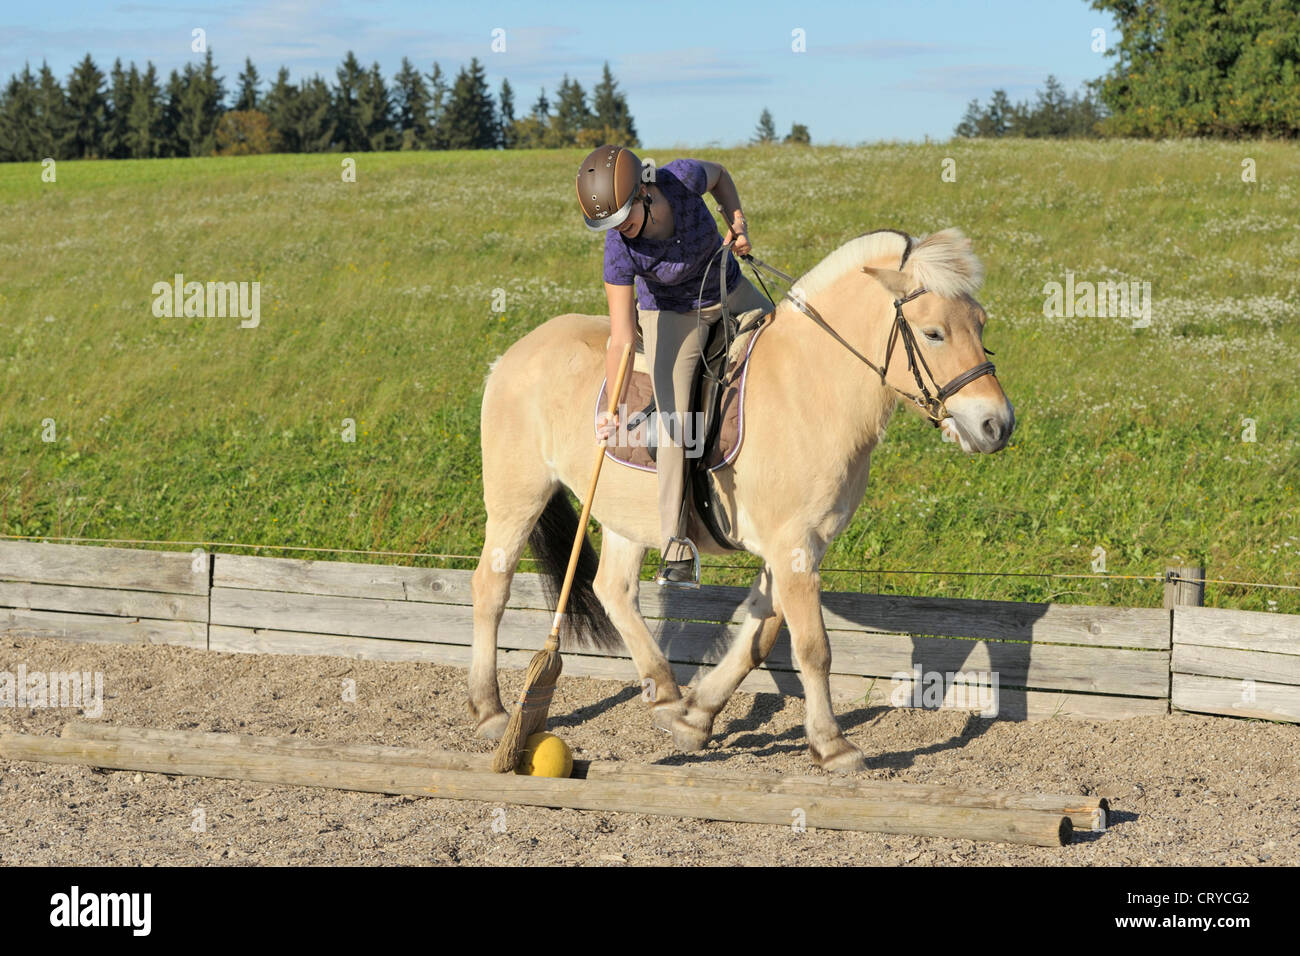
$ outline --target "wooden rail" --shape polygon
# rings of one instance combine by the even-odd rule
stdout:
[[[986,711],[988,684],[997,678],[997,717],[1016,719],[1061,716],[1108,718],[1167,713],[1171,704],[1185,710],[1300,721],[1300,617],[1201,608],[1176,603],[1198,598],[1197,588],[1174,587],[1171,609],[1103,607],[829,592],[822,597],[832,652],[832,691],[839,700],[871,705],[942,706]],[[203,553],[183,553],[0,541],[0,632],[85,641],[168,643],[227,652],[321,654],[390,661],[422,661],[467,666],[473,614],[469,571]],[[680,681],[686,684],[716,665],[736,632],[746,589],[732,586],[670,591],[642,583],[640,607]],[[498,661],[502,667],[525,667],[549,630],[552,612],[538,576],[517,573],[499,632]],[[767,661],[740,685],[745,692],[799,695],[803,692],[784,629]],[[565,674],[634,681],[638,676],[627,654],[565,651]],[[1268,637],[1246,647],[1239,641],[1257,633]]]
[[[1109,802],[1105,797],[1055,794],[1027,794],[979,788],[964,788],[847,778],[738,773],[685,766],[650,765],[609,761],[578,760],[574,762],[573,777],[654,786],[706,787],[723,785],[749,792],[838,796],[981,808],[1048,811],[1069,817],[1075,830],[1105,831]],[[330,760],[372,762],[431,769],[490,772],[493,754],[472,754],[361,744],[342,744],[295,737],[262,737],[216,733],[125,728],[99,723],[77,723],[64,726],[62,737],[86,740],[131,740],[175,746],[225,747],[260,753],[322,757]]]
[[[1196,607],[1176,608],[1173,621],[1172,704],[1179,710],[1300,723],[1300,616]]]
[[[634,768],[624,777],[616,767],[588,763],[585,778],[551,779],[492,773],[472,757],[371,746],[364,747],[184,732],[140,731],[102,726],[89,730],[84,726],[59,738],[0,732],[0,756],[7,759],[383,793],[547,807],[638,813],[710,820],[863,831],[1060,847],[1072,841],[1073,825],[1065,810],[1010,805],[1014,795],[995,796],[1001,805],[970,805],[970,792],[950,800],[935,799],[933,787],[924,794],[902,790],[867,792],[815,782],[790,782],[791,790],[770,792],[760,780],[748,785],[731,778],[669,768]],[[1053,798],[1068,801],[1080,811],[1088,798]]]

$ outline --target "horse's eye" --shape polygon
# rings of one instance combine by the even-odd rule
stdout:
[[[929,330],[925,330],[923,333],[928,341],[939,343],[943,341],[943,333],[939,330],[931,329]]]

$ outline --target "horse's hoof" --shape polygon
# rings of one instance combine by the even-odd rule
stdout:
[[[865,758],[859,749],[841,737],[832,743],[826,754],[819,753],[815,748],[810,748],[815,761],[823,769],[829,772],[840,774],[856,774],[866,770]]]
[[[677,749],[686,752],[696,751],[704,749],[711,734],[711,724],[703,728],[696,727],[689,723],[685,717],[679,716],[673,720],[671,726],[674,744]]]
[[[686,710],[684,700],[680,700],[669,703],[655,705],[653,709],[652,722],[654,727],[667,733],[673,733],[673,725],[676,718],[684,715]]]
[[[475,733],[480,738],[494,740],[502,739],[509,722],[509,715],[503,711],[479,721],[477,725]]]

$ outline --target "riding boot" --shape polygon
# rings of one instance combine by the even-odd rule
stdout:
[[[661,563],[655,582],[661,586],[694,589],[699,589],[699,558],[697,548],[689,538],[672,537],[670,541],[670,549],[673,543],[680,544],[689,549],[692,557],[674,560],[667,560],[667,550],[661,556]]]

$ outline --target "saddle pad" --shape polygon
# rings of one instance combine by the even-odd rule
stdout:
[[[770,318],[755,329],[737,337],[732,343],[730,358],[731,379],[722,392],[720,410],[721,422],[718,437],[713,446],[705,450],[705,464],[709,471],[716,471],[731,464],[740,450],[744,433],[744,399],[749,357],[758,338],[771,322]],[[627,466],[650,472],[656,472],[655,461],[650,452],[650,429],[655,420],[653,416],[640,417],[639,413],[653,402],[653,384],[642,352],[637,352],[625,399],[634,427],[627,430],[627,444],[607,446],[606,457]],[[596,422],[607,405],[607,381],[602,379],[593,414],[593,435]],[[761,312],[756,310],[738,317],[740,326]]]

